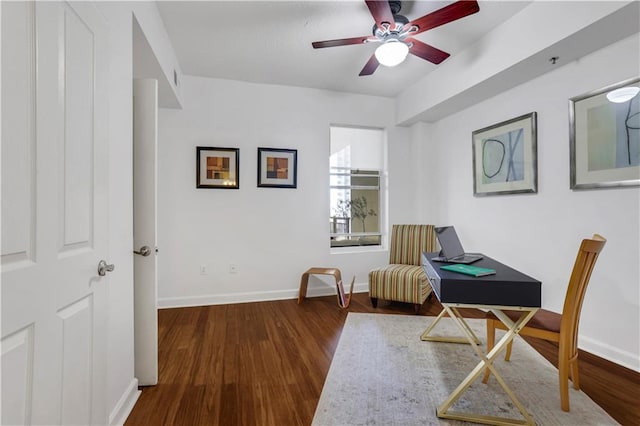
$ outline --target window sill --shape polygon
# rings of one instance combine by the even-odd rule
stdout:
[[[381,245],[376,246],[359,246],[337,247],[330,247],[330,254],[333,255],[350,254],[359,253],[380,252],[384,252],[389,251]]]

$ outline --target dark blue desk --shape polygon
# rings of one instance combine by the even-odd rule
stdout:
[[[422,266],[438,299],[444,309],[420,337],[423,341],[458,343],[470,343],[480,360],[476,367],[471,372],[437,409],[437,417],[497,425],[535,425],[534,420],[506,384],[492,364],[499,354],[513,339],[532,317],[541,306],[541,282],[509,267],[487,256],[472,265],[496,270],[496,274],[480,277],[475,277],[439,269],[448,263],[436,262],[432,260],[438,253],[423,253]],[[492,372],[503,389],[523,416],[524,420],[513,419],[450,411],[450,408],[487,368]],[[459,312],[461,307],[482,309],[494,313],[509,329],[490,352],[485,354],[480,347],[480,341]],[[465,337],[464,339],[457,337],[432,336],[431,333],[441,319],[447,315],[452,318]],[[513,310],[523,313],[517,321],[513,321],[502,311]]]
[[[440,269],[440,267],[450,263],[432,261],[439,254],[425,252],[422,256],[422,264],[436,296],[441,303],[489,304],[493,305],[512,306],[541,307],[541,282],[493,259],[483,254],[483,259],[471,265],[496,270],[496,274],[480,277],[475,277]]]

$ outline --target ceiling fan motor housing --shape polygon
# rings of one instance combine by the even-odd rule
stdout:
[[[399,32],[399,29],[397,28],[398,24],[401,28],[409,22],[408,18],[402,15],[395,14],[393,15],[395,23],[390,23],[389,28],[389,32]],[[383,33],[386,30],[383,28],[379,28],[375,22],[372,29],[374,37],[379,29]]]
[[[388,1],[392,14],[395,15],[399,13],[401,9],[401,1],[397,0],[392,0]]]
[[[392,0],[388,2],[395,22],[390,22],[388,32],[394,32],[398,33],[401,28],[409,22],[408,18],[404,16],[399,14],[401,7],[401,1]],[[385,33],[385,29],[378,27],[377,23],[374,23],[372,30],[373,35],[376,36],[378,30]],[[397,27],[400,26],[400,28]]]

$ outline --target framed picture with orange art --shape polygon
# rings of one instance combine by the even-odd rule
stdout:
[[[258,178],[257,187],[297,188],[297,150],[292,149],[264,148],[258,147]]]
[[[206,147],[198,146],[196,149],[196,188],[239,189],[239,148],[228,148]]]

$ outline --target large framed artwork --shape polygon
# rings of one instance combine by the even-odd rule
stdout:
[[[196,149],[196,188],[239,189],[239,148],[228,148],[206,147],[198,146]]]
[[[474,196],[480,196],[527,193],[537,193],[537,115],[535,111],[476,131],[472,132],[474,191]]]
[[[569,100],[570,136],[570,189],[583,189],[640,186],[640,93],[623,102],[611,102],[607,97],[612,91],[622,88],[640,87],[640,77],[605,87],[573,98]]]
[[[297,149],[258,148],[258,161],[257,170],[258,178],[257,187],[297,188]]]

